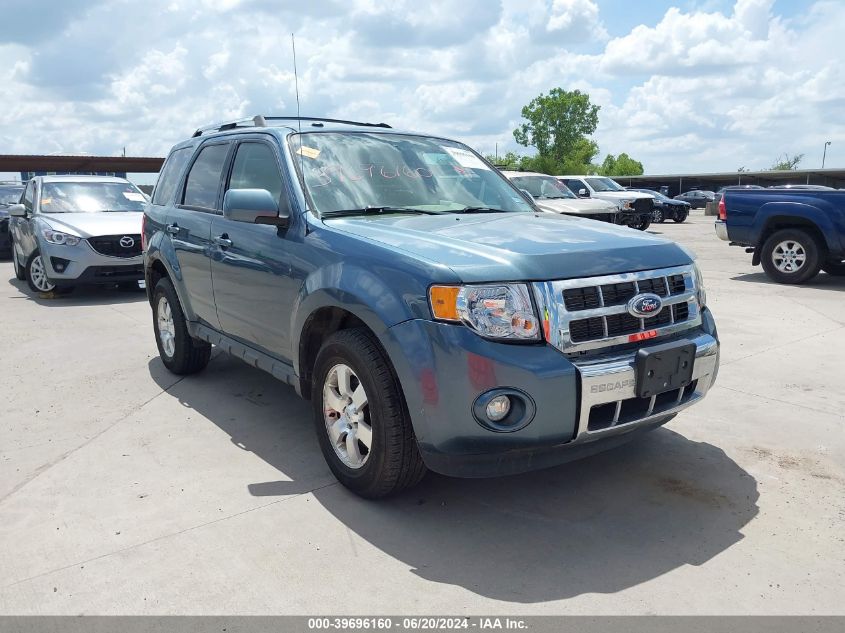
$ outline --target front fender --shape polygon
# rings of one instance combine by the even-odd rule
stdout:
[[[383,341],[387,328],[404,321],[429,315],[423,282],[399,271],[376,271],[344,261],[320,268],[306,278],[292,311],[291,332],[291,349],[293,366],[301,377],[300,363],[302,336],[309,318],[322,308],[341,308],[359,319]],[[399,287],[407,292],[398,292]]]

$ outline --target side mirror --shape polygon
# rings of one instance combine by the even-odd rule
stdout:
[[[26,209],[23,204],[17,204],[9,205],[8,211],[9,215],[13,217],[26,217],[27,215]]]
[[[223,215],[226,219],[239,222],[262,224],[271,224],[279,226],[287,226],[289,214],[287,210],[281,214],[278,202],[267,189],[230,189],[225,194],[223,204]]]
[[[581,188],[578,192],[578,196],[581,197],[590,197],[589,191],[585,188]]]

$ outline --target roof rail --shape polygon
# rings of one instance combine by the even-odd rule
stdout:
[[[198,137],[205,133],[229,130],[239,127],[268,127],[268,121],[310,121],[316,123],[335,123],[367,127],[373,127],[391,129],[391,126],[385,123],[372,123],[328,118],[312,117],[276,116],[269,116],[257,115],[255,116],[238,119],[212,124],[198,128],[193,135],[193,137]]]

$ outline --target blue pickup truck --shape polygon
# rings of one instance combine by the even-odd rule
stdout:
[[[707,394],[718,372],[719,341],[693,255],[673,242],[624,227],[541,211],[495,168],[467,146],[445,138],[396,131],[386,125],[335,120],[260,116],[199,129],[169,153],[145,213],[143,233],[145,273],[156,341],[162,363],[175,374],[197,373],[208,364],[212,344],[275,376],[312,402],[317,439],[331,470],[342,483],[364,497],[381,497],[415,484],[428,469],[450,475],[476,477],[516,473],[549,466],[614,446],[663,424]]]
[[[822,270],[830,275],[845,276],[845,191],[829,190],[740,189],[726,189],[719,202],[719,217],[715,224],[716,236],[734,245],[743,246],[752,254],[752,265],[761,265],[767,275],[776,282],[787,284],[802,284],[811,280]]]

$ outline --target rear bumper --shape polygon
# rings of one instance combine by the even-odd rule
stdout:
[[[518,473],[568,462],[618,445],[640,433],[669,422],[677,413],[701,400],[714,382],[718,370],[719,344],[712,316],[703,309],[703,325],[654,342],[673,340],[694,342],[697,347],[692,386],[652,398],[636,398],[635,351],[585,362],[574,362],[550,345],[508,345],[485,340],[463,327],[420,320],[407,321],[389,329],[385,345],[401,383],[423,460],[430,469],[448,475],[464,477],[487,477]],[[500,390],[524,394],[532,410],[531,419],[514,430],[491,429],[479,421],[476,403],[487,393]]]
[[[726,222],[719,220],[717,220],[714,224],[716,234],[719,239],[725,241],[729,241],[729,239]]]

